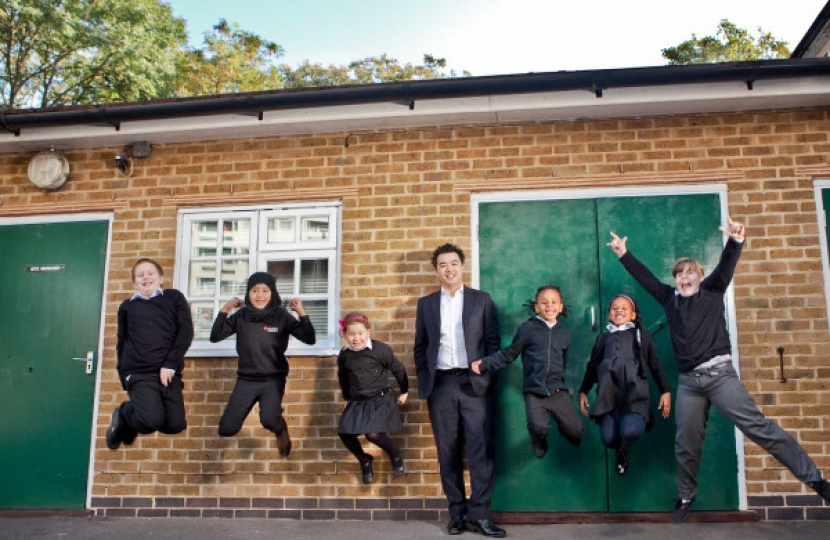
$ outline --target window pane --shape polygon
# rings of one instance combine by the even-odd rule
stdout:
[[[328,239],[329,235],[329,221],[328,216],[318,216],[316,217],[312,217],[302,218],[302,226],[301,241],[320,241]]]
[[[286,297],[293,295],[294,287],[294,260],[289,261],[269,261],[267,267],[267,272],[276,278],[277,291],[283,300],[286,300]]]
[[[301,260],[300,294],[325,294],[328,290],[328,259],[320,259],[318,260]]]
[[[213,306],[213,302],[192,302],[191,309],[194,326],[196,340],[208,340],[214,319]]]
[[[214,296],[215,292],[215,280],[216,264],[212,261],[191,261],[190,265],[188,291],[188,296],[194,297],[203,296]]]
[[[227,220],[223,222],[223,255],[227,255],[248,254],[250,242],[250,220],[245,219],[239,220]]]
[[[220,295],[227,295],[243,297],[246,291],[247,280],[249,273],[249,264],[248,260],[226,260],[222,262],[220,291]]]
[[[291,243],[295,242],[295,218],[291,217],[292,218],[278,218],[270,219],[268,223],[267,234],[267,243]]]
[[[192,223],[191,228],[191,256],[209,256],[216,255],[218,240],[217,229],[218,231],[218,225],[216,221],[197,221]]]
[[[307,301],[303,300],[303,306],[308,316],[309,316],[314,327],[317,339],[323,339],[328,333],[328,300],[311,300]]]

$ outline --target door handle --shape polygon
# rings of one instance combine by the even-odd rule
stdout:
[[[595,307],[591,305],[590,310],[591,326],[591,330],[594,331],[596,330],[596,324]]]
[[[86,356],[82,358],[73,357],[71,360],[82,361],[86,362],[85,371],[86,374],[92,374],[94,355],[93,351],[87,351]]]

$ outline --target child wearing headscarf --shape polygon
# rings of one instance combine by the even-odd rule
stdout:
[[[249,277],[244,303],[238,298],[232,298],[221,309],[211,330],[210,341],[217,342],[237,333],[236,346],[239,357],[236,384],[219,424],[219,435],[223,437],[234,436],[240,429],[254,405],[259,402],[261,425],[276,434],[277,445],[280,455],[287,458],[291,450],[291,441],[285,421],[282,415],[282,403],[289,367],[285,354],[290,336],[294,336],[302,342],[311,345],[315,344],[315,330],[299,298],[293,298],[287,307],[298,314],[299,320],[286,310],[277,291],[275,278],[266,272],[256,272]],[[229,315],[235,308],[241,308],[233,314]]]

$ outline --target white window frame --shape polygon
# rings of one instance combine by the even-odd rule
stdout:
[[[316,328],[316,345],[307,345],[292,337],[286,352],[286,356],[312,356],[337,354],[340,342],[336,320],[340,309],[339,294],[341,242],[341,202],[317,202],[313,203],[279,204],[237,207],[183,208],[178,211],[178,223],[174,286],[188,296],[188,286],[191,256],[192,222],[213,220],[251,218],[250,245],[248,256],[249,272],[266,271],[268,262],[276,260],[292,260],[297,261],[324,258],[328,260],[328,281],[326,293],[299,295],[297,274],[300,270],[299,264],[295,264],[294,291],[278,291],[284,301],[294,297],[311,300],[327,299],[328,303],[327,326],[329,331],[324,335]],[[235,340],[230,338],[217,343],[211,343],[206,340],[195,340],[187,353],[187,357],[237,357]],[[267,221],[275,217],[291,217],[298,220],[298,225],[295,229],[296,236],[294,242],[272,243],[267,242]],[[328,238],[318,241],[300,242],[300,217],[327,217],[329,224]],[[214,304],[214,320],[219,309],[230,296],[216,294],[213,298]],[[218,254],[216,258],[240,258]],[[200,301],[207,301],[201,297],[194,297]],[[217,288],[220,282],[217,274]]]

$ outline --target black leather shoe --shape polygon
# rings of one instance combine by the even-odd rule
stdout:
[[[447,527],[448,533],[451,535],[457,535],[462,534],[465,530],[465,517],[459,517],[457,518],[451,519]]]
[[[362,472],[363,482],[365,484],[372,484],[374,479],[373,474],[373,456],[367,455],[364,461],[360,462]]]
[[[676,502],[675,507],[673,514],[673,523],[678,524],[683,523],[688,517],[690,510],[691,505],[694,503],[695,499],[693,496],[691,500],[686,500],[680,499]]]
[[[106,433],[106,441],[107,447],[111,450],[117,450],[120,446],[121,442],[120,433],[122,429],[123,420],[122,420],[121,415],[120,406],[113,411],[110,424]]]
[[[506,536],[506,531],[503,529],[494,525],[487,519],[483,519],[479,520],[466,520],[465,524],[468,531],[475,532],[489,537],[500,538]]]
[[[287,427],[281,432],[276,435],[277,445],[279,453],[282,457],[287,457],[290,453],[292,448],[292,444]]]
[[[391,459],[392,471],[392,475],[397,478],[403,476],[405,472],[403,458],[399,456]]]

